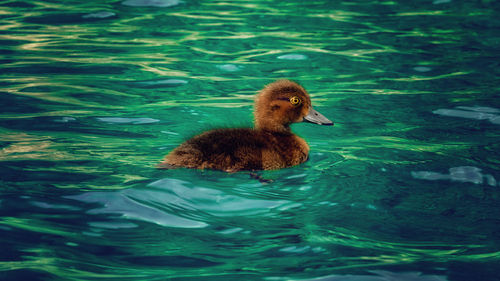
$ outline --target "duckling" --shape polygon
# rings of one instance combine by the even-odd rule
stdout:
[[[205,132],[186,141],[169,153],[157,167],[164,169],[182,167],[201,169],[213,169],[231,172],[246,170],[252,171],[259,170],[274,170],[293,166],[303,163],[308,159],[309,147],[304,140],[291,132],[290,124],[304,121],[322,125],[333,125],[333,122],[312,108],[310,97],[304,88],[298,84],[289,80],[278,80],[264,87],[256,97],[254,115],[254,128],[215,129]]]

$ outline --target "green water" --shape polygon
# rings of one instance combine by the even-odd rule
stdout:
[[[431,0],[427,1],[194,1],[154,0],[98,1],[18,1],[0,1],[0,246],[0,280],[182,280],[453,281],[500,280],[500,100],[500,18],[498,1]],[[172,149],[189,137],[210,128],[252,126],[253,94],[278,77],[298,81],[310,92],[315,108],[336,123],[334,127],[294,124],[293,131],[307,140],[311,149],[309,161],[296,167],[258,174],[274,181],[265,185],[246,173],[187,170],[157,170],[153,167]]]

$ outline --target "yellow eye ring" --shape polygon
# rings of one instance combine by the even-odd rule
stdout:
[[[289,100],[291,104],[296,106],[301,104],[301,99],[296,96],[293,96],[292,98],[291,96]]]

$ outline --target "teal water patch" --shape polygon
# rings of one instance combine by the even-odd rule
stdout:
[[[499,1],[343,1],[200,1],[144,0],[47,2],[27,1],[2,1],[0,28],[0,198],[0,280],[78,280],[101,279],[138,280],[390,280],[449,281],[498,280],[500,252],[499,196],[500,192],[499,74]],[[251,174],[181,169],[159,171],[155,167],[169,151],[190,137],[213,128],[252,127],[254,95],[267,84],[282,77],[297,81],[310,93],[313,107],[335,123],[333,127],[302,123],[291,125],[292,131],[306,140],[310,148],[308,161],[292,168]]]

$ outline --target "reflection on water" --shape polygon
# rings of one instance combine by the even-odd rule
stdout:
[[[112,12],[100,11],[101,12],[97,12],[88,14],[81,16],[84,18],[97,18],[101,19],[115,16],[116,14]]]
[[[281,55],[277,57],[278,59],[287,60],[306,60],[307,58],[307,56],[300,54],[284,54],[286,55]]]
[[[419,273],[413,273],[415,272],[407,273],[395,273],[386,271],[378,270],[371,271],[374,275],[334,275],[323,277],[316,278],[312,279],[307,279],[307,281],[397,281],[447,281],[446,277],[442,276],[434,275],[423,275]],[[274,280],[281,280],[279,279],[271,279]]]
[[[446,116],[466,118],[470,119],[483,120],[488,120],[494,124],[500,124],[500,115],[497,114],[500,113],[500,110],[495,108],[474,106],[475,107],[464,106],[460,106],[455,109],[440,109],[433,111],[433,113]]]
[[[97,120],[108,123],[117,124],[146,124],[159,122],[161,120],[150,118],[135,118],[115,117],[103,117],[101,118],[96,118]],[[69,119],[64,119],[67,120]]]
[[[229,194],[209,188],[201,187],[188,187],[186,182],[167,178],[148,184],[148,189],[127,189],[117,192],[90,192],[78,195],[65,197],[78,200],[88,203],[100,203],[101,207],[87,211],[91,214],[116,214],[120,217],[135,219],[170,227],[192,228],[207,227],[206,222],[189,219],[198,217],[202,214],[213,216],[255,216],[260,213],[266,216],[271,215],[270,211],[274,209],[283,211],[293,207],[301,206],[298,204],[291,204],[286,200],[272,200],[252,199]],[[179,216],[171,213],[184,214],[184,218]]]
[[[449,169],[449,174],[443,174],[435,172],[425,171],[412,172],[412,176],[417,179],[436,180],[440,180],[447,179],[452,181],[467,182],[477,184],[481,184],[486,183],[491,186],[497,186],[497,181],[493,176],[489,174],[482,174],[481,169],[476,167],[465,166],[463,167],[455,167]]]
[[[393,280],[445,281],[498,280],[499,242],[499,135],[500,105],[498,99],[500,7],[498,1],[331,1],[215,1],[139,0],[63,2],[3,0],[0,12],[0,216],[0,280],[79,280],[98,279],[143,280]],[[249,174],[179,169],[160,171],[154,168],[168,152],[189,137],[215,127],[251,127],[254,94],[266,84],[281,77],[298,81],[310,92],[316,108],[335,122],[335,127],[321,128],[306,124],[293,124],[293,131],[308,141],[311,149],[309,161],[294,168],[257,173],[268,183],[264,185]]]
[[[177,5],[183,1],[175,0],[127,0],[122,2],[123,5],[137,7],[168,7]]]

